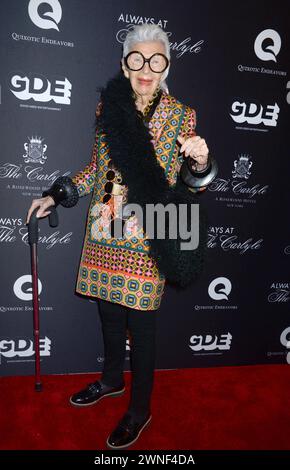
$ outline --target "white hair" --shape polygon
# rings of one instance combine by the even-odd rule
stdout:
[[[132,50],[134,45],[139,42],[154,41],[159,41],[164,45],[165,49],[165,54],[169,61],[170,59],[170,46],[167,34],[165,32],[161,27],[155,24],[143,24],[141,25],[137,25],[131,30],[128,33],[123,44],[123,59]],[[160,84],[161,89],[169,94],[168,87],[165,80],[168,76],[170,65],[169,65],[163,74]]]

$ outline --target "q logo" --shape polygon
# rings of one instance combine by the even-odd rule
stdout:
[[[272,61],[277,62],[276,57],[280,51],[281,45],[281,38],[279,34],[274,30],[270,29],[266,29],[259,34],[256,39],[254,45],[254,50],[258,58],[264,61]],[[265,40],[271,40],[272,44],[268,45],[263,48],[263,44]]]
[[[289,105],[290,103],[290,91],[287,93],[286,98],[286,100]],[[290,81],[288,81],[286,87],[289,91],[290,90],[290,85]]]
[[[230,294],[232,287],[230,280],[224,277],[220,277],[215,279],[210,283],[210,284],[208,288],[208,293],[211,298],[215,300],[228,300],[228,295]],[[218,288],[216,287],[221,286]]]
[[[32,290],[32,276],[30,275],[23,275],[15,281],[13,288],[14,294],[20,299],[26,301],[30,301],[33,299]],[[40,280],[38,278],[38,294],[40,294],[42,290],[42,285]]]
[[[34,24],[40,28],[45,29],[55,29],[59,32],[58,23],[60,22],[62,15],[62,9],[60,4],[58,0],[30,0],[28,7],[28,12],[31,19]],[[44,12],[41,17],[38,10],[41,4],[48,4],[52,7],[52,11]],[[47,20],[47,17],[52,18]]]
[[[290,342],[289,338],[290,334],[290,327],[286,327],[288,328],[284,329],[280,336],[280,341],[282,345],[286,347],[289,351],[286,355],[286,360],[287,364],[290,364]]]

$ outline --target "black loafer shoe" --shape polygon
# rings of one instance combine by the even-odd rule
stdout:
[[[105,397],[110,397],[119,396],[123,394],[125,390],[125,386],[119,387],[119,388],[108,386],[103,384],[99,381],[89,384],[86,388],[75,394],[70,397],[70,403],[75,406],[88,406],[96,404],[100,400]]]
[[[153,416],[149,413],[145,419],[141,422],[136,422],[134,418],[130,414],[126,413],[123,417],[119,422],[117,426],[108,438],[106,442],[107,446],[112,449],[122,449],[127,447],[131,445],[136,442],[144,428],[149,424]]]

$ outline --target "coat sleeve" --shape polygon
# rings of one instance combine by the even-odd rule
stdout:
[[[195,129],[196,127],[196,113],[195,109],[188,107],[190,106],[185,106],[185,111],[182,124],[179,132],[180,133],[178,134],[187,139],[196,135]]]
[[[84,169],[76,173],[72,178],[73,183],[76,185],[78,191],[79,197],[81,197],[89,194],[93,191],[95,183],[97,163],[98,138],[98,130],[95,136],[95,142],[93,148],[90,162],[86,165]],[[100,114],[101,107],[101,103],[99,102],[96,109],[96,115]]]

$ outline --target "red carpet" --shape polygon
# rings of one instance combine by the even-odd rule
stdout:
[[[152,421],[141,435],[137,442],[128,449],[142,450],[179,449],[201,450],[216,449],[283,450],[290,449],[290,408],[289,404],[290,382],[290,365],[267,365],[255,366],[185,369],[169,371],[156,371],[152,407]],[[105,440],[125,412],[129,399],[131,372],[126,372],[125,377],[127,388],[125,393],[122,397],[105,398],[94,406],[86,408],[75,408],[68,403],[68,397],[91,381],[97,380],[101,374],[43,376],[43,391],[39,393],[34,391],[34,377],[6,377],[1,379],[1,431],[0,449],[33,449],[102,450],[106,449]]]

